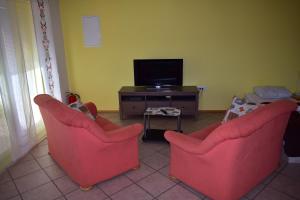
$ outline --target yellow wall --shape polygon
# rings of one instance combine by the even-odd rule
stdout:
[[[242,95],[252,91],[253,86],[260,85],[283,85],[295,92],[300,73],[300,14],[299,10],[300,1],[294,0],[254,0],[250,1],[238,0],[120,0],[61,0],[60,5],[69,77],[72,90],[79,93],[86,100],[92,100],[103,110],[118,110],[118,90],[125,85],[133,85],[133,58],[184,58],[184,85],[204,85],[208,86],[200,101],[200,110],[212,110],[225,109],[229,104],[233,95]],[[104,44],[99,48],[85,48],[83,44],[82,15],[96,15],[100,17],[101,29]]]

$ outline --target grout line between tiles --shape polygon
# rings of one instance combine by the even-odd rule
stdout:
[[[68,198],[66,197],[68,194],[73,193],[73,192],[78,190],[79,188],[79,187],[66,193],[63,193],[58,187],[55,182],[55,180],[57,180],[63,177],[65,176],[59,177],[53,180],[53,183],[56,187],[62,194],[62,196],[66,199]],[[71,181],[73,182],[72,179]],[[67,174],[66,176],[68,176]]]
[[[22,178],[26,176],[34,173],[38,171],[42,170],[42,168],[35,170],[21,176],[15,177],[17,178],[12,178],[12,180],[16,180]]]
[[[158,171],[164,168],[170,164],[167,164],[158,169],[155,169],[146,163],[142,161],[140,161],[144,163],[142,164],[144,164],[152,169],[156,172],[157,172],[161,173]]]
[[[165,167],[169,165],[167,164],[164,166],[158,169],[155,169],[148,165],[142,161],[140,161],[144,164],[154,170],[153,172],[142,178],[136,181],[134,181],[134,185],[135,184],[151,195],[153,197],[155,198],[154,199],[161,195],[163,193],[169,190],[179,184],[181,182],[177,182],[171,181],[175,183],[175,184],[163,192],[158,195],[159,196],[154,196],[150,193],[143,188],[143,187],[138,184],[138,182],[143,181],[141,180],[145,179],[150,176],[156,173],[158,173],[166,178],[169,178],[167,177],[158,170],[160,170]]]
[[[264,191],[267,186],[267,185],[262,184],[262,186],[263,186],[261,190],[256,193],[252,199],[254,199],[262,192]],[[246,198],[250,199],[252,198],[247,197]],[[251,191],[252,191],[252,190],[251,189]]]
[[[165,193],[173,188],[179,184],[177,183],[175,183],[175,184],[166,190],[161,193],[157,196],[154,198],[157,198],[164,194]]]
[[[130,179],[133,183],[136,183],[142,180],[147,177],[151,176],[153,174],[157,172],[155,171],[154,171],[150,173],[142,178],[141,178],[137,180],[136,181],[132,179],[128,176],[125,174],[126,177]],[[147,166],[149,167],[148,164]],[[151,169],[153,169],[152,167]]]
[[[99,187],[98,187],[97,183],[95,187],[104,193],[108,198],[107,198],[103,200],[110,199],[111,199],[111,195],[108,194],[103,190]],[[120,192],[122,190],[121,188]]]
[[[279,190],[278,189],[271,186],[272,181],[280,174],[281,175],[283,175],[279,172],[281,171],[287,166],[284,166],[280,171],[276,171],[275,169],[275,173],[274,177],[272,177],[270,181],[268,182],[270,183],[264,184],[262,182],[263,188],[255,195],[254,195],[253,199],[252,197],[253,200],[268,187],[270,187],[276,191],[280,193],[282,193],[296,200],[296,197],[294,197],[289,194]],[[251,198],[246,197],[249,199]]]
[[[108,197],[111,199],[110,197],[115,194],[121,191],[126,188],[131,187],[129,186],[134,185],[132,184],[128,185],[115,192],[114,192],[111,194],[110,195],[103,190],[100,186],[97,185],[106,182],[104,181],[102,182],[98,182],[100,183],[95,184],[95,187],[101,191]],[[109,179],[106,181],[110,180],[112,179]],[[121,174],[120,176],[122,176]]]
[[[19,190],[13,178],[12,177],[12,176],[9,170],[7,168],[7,172],[11,179],[11,180],[13,183],[18,193],[18,194],[22,200],[23,200],[23,198],[20,191]],[[15,197],[18,195],[14,196]],[[12,198],[13,198],[13,197],[12,196]]]
[[[135,185],[144,191],[148,194],[153,198],[155,198],[155,196],[154,196],[149,192],[139,185],[140,184],[134,183]]]
[[[286,177],[296,182],[300,182],[300,178],[298,181],[298,179],[294,179],[294,178],[290,176],[280,172],[280,173],[277,174],[276,177],[279,175]],[[272,180],[273,180],[273,179],[272,178]]]
[[[42,170],[50,180],[50,183],[51,181],[53,185],[54,183],[54,185],[58,191],[58,192],[62,194],[61,195],[60,198],[61,196],[65,197],[62,191],[60,191],[60,190],[55,183],[54,180],[57,180],[55,179],[52,180],[52,179],[45,170],[40,164],[37,160],[37,158],[33,155],[32,155],[34,160],[36,161],[41,168]],[[40,185],[36,187],[31,189],[32,190],[41,186],[42,185]],[[60,178],[62,177],[59,177],[56,179]],[[47,184],[45,183],[46,184],[41,184],[43,185]],[[52,159],[52,158],[50,155],[51,159]],[[48,181],[47,183],[49,183]]]
[[[128,185],[129,186],[124,187],[120,190],[111,194],[112,195],[107,195],[110,197],[120,192],[133,185],[136,185],[137,186],[147,193],[154,199],[156,198],[156,197],[139,185],[138,182],[139,182],[156,173],[158,173],[165,177],[164,175],[159,172],[159,170],[160,170],[168,165],[169,164],[164,165],[164,166],[158,169],[155,169],[152,167],[143,162],[143,161],[140,158],[140,162],[141,162],[150,168],[154,170],[153,172],[140,179],[139,179],[136,181],[133,180],[125,174],[123,175],[125,176],[130,180],[132,181],[132,184]],[[165,191],[163,192],[165,192],[172,188],[179,183],[173,182],[175,183],[174,186],[173,186],[169,188]],[[100,189],[106,194],[99,186],[98,188]],[[159,193],[158,197],[160,195]],[[156,152],[155,150],[154,153]]]
[[[298,198],[294,196],[290,195],[290,194],[283,191],[281,191],[274,187],[269,184],[268,186],[272,189],[280,193],[282,193],[286,195],[295,200],[299,199]],[[256,197],[256,196],[255,195],[255,197]]]
[[[282,193],[288,196],[293,199],[297,200],[297,197],[290,195],[290,194],[279,190],[275,187],[271,186],[272,181],[277,177],[280,176],[278,175],[284,176],[290,179],[295,180],[291,178],[291,177],[284,174],[282,172],[288,165],[288,163],[285,163],[283,168],[282,166],[281,169],[277,171],[275,169],[275,176],[273,177],[272,178],[266,186],[267,188],[267,186],[278,192]],[[297,180],[296,182],[300,182],[300,181]],[[264,187],[263,191],[265,189]],[[256,194],[255,198],[257,196]]]
[[[12,176],[9,170],[12,166],[11,166],[7,169],[7,173],[8,171],[10,175],[12,180],[15,180],[23,177],[38,171],[42,169],[37,161],[33,158],[32,160],[24,161],[19,164],[23,164],[30,161],[34,161],[38,164],[40,168],[33,171],[27,173],[23,175],[19,176],[15,178]],[[13,164],[15,165],[18,163]]]

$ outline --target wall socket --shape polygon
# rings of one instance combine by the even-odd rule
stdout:
[[[197,89],[200,91],[207,90],[207,86],[203,85],[197,85]]]

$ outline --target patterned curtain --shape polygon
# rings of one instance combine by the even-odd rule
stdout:
[[[53,77],[52,73],[53,73],[52,67],[50,54],[49,49],[49,40],[47,36],[47,25],[45,13],[45,5],[44,0],[37,0],[39,10],[40,14],[40,26],[42,34],[42,42],[44,50],[45,58],[45,64],[47,75],[48,80],[48,84],[49,90],[51,95],[54,96],[54,84]]]
[[[37,42],[38,49],[40,60],[40,64],[42,68],[44,77],[46,84],[46,92],[51,95],[60,100],[62,99],[60,88],[60,84],[58,72],[57,65],[55,50],[54,45],[53,34],[51,24],[51,18],[49,8],[49,4],[48,0],[32,0],[32,9],[35,27]]]

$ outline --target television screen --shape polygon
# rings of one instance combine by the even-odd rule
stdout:
[[[183,59],[134,59],[134,80],[135,86],[151,86],[155,87],[160,86],[182,86],[183,74]]]

